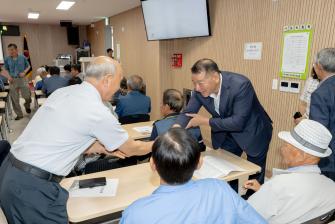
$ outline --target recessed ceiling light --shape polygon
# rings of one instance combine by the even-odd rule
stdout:
[[[75,3],[74,1],[62,1],[57,7],[56,9],[61,10],[67,10],[71,8]]]
[[[28,19],[38,19],[39,17],[39,13],[37,12],[29,12],[28,15]]]

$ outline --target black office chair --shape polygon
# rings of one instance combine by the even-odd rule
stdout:
[[[132,115],[124,116],[119,118],[119,122],[122,124],[128,124],[141,122],[150,121],[150,115],[146,114],[134,114],[136,115]]]
[[[96,161],[86,164],[85,168],[84,173],[87,174],[104,171],[108,170],[115,169],[128,166],[135,165],[137,164],[137,159],[134,157],[132,157],[124,159],[120,159],[116,157],[108,157],[106,158],[100,159]]]
[[[335,215],[335,209],[334,209],[329,212],[327,212],[327,213],[313,219],[303,223],[304,224],[324,224],[328,223],[332,221],[334,221]]]
[[[10,151],[11,147],[11,146],[9,142],[5,140],[0,140],[0,167],[2,163],[7,156]]]

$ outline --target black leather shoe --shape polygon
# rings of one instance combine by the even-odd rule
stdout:
[[[31,113],[31,109],[29,108],[25,108],[26,112],[26,113],[30,114]]]
[[[15,119],[15,120],[19,120],[23,118],[24,117],[20,117],[18,115]]]

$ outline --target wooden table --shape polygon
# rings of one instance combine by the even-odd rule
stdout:
[[[76,223],[94,219],[124,210],[129,205],[136,200],[142,197],[150,195],[159,185],[159,176],[155,173],[151,171],[149,163],[143,163],[138,165],[121,168],[82,176],[64,179],[61,183],[62,186],[67,189],[70,187],[74,180],[100,177],[115,178],[119,179],[119,183],[116,196],[115,197],[95,198],[69,198],[67,205],[67,209],[70,222]],[[247,171],[239,172],[231,172],[227,177],[220,178],[227,181],[240,178],[254,174],[260,171],[260,167],[254,164],[223,150],[210,150],[203,153],[203,155],[214,155],[222,158],[245,169]]]
[[[8,224],[6,217],[3,212],[1,208],[0,209],[0,223],[3,224]]]
[[[6,98],[7,98],[8,94],[8,92],[0,92],[0,97],[1,99]]]
[[[39,107],[43,105],[47,99],[48,98],[38,98],[37,101]]]
[[[122,125],[122,126],[128,133],[129,137],[135,140],[149,138],[151,134],[152,133],[144,132],[139,132],[133,129],[134,127],[151,126],[153,125],[154,121],[149,121],[147,122],[141,122],[137,123],[129,124]]]

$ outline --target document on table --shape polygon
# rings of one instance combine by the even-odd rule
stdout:
[[[112,197],[116,195],[118,185],[119,181],[118,179],[106,179],[106,184],[105,186],[101,186],[90,188],[79,188],[79,180],[75,180],[70,187],[68,191],[69,191],[69,197]]]
[[[152,126],[142,126],[138,127],[133,127],[134,130],[141,133],[149,133],[149,135],[152,131]]]
[[[195,171],[194,175],[197,179],[210,178],[215,178],[227,176],[230,172],[235,171],[244,171],[246,170],[221,158],[219,158],[212,156],[205,156],[203,159],[203,163],[202,167],[198,170]]]

